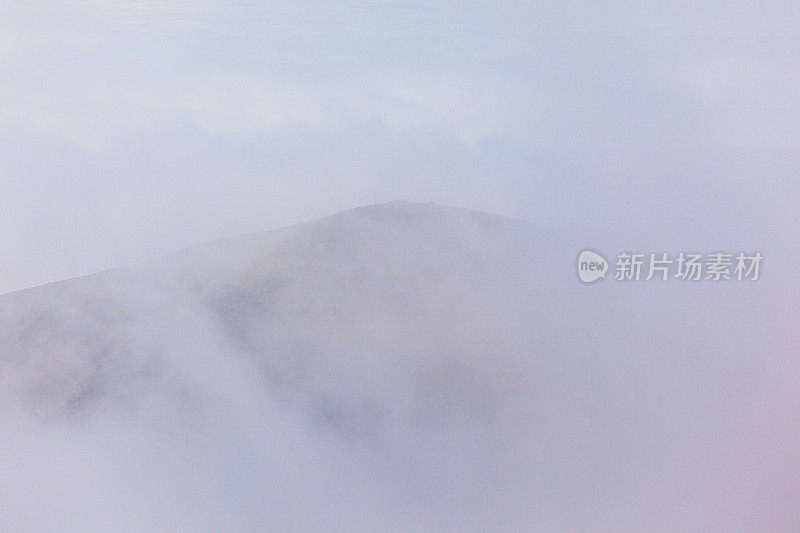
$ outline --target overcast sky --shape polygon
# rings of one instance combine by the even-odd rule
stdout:
[[[445,2],[213,2],[181,1],[9,1],[0,5],[0,293],[151,258],[198,242],[286,225],[363,204],[403,199],[470,207],[644,245],[670,240],[753,251],[796,247],[800,217],[800,10],[796,2],[692,2],[668,7],[650,2],[547,3]]]

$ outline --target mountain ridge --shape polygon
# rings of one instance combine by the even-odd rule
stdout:
[[[742,298],[742,285],[601,282],[587,287],[578,281],[574,268],[582,240],[523,221],[467,210],[419,204],[393,203],[358,208],[298,225],[198,245],[143,263],[0,296],[0,419],[9,435],[32,435],[0,450],[0,459],[31,464],[24,451],[40,442],[40,432],[65,432],[82,457],[113,457],[100,483],[121,502],[118,470],[132,461],[128,447],[153,459],[135,458],[127,479],[147,471],[146,479],[133,488],[140,505],[194,530],[205,507],[221,506],[219,515],[252,531],[282,515],[276,508],[300,509],[319,525],[335,518],[343,490],[358,491],[352,510],[366,502],[377,515],[374,530],[596,529],[645,531],[655,521],[670,530],[724,524],[730,530],[761,523],[761,509],[753,503],[739,513],[730,499],[719,497],[748,469],[763,476],[757,497],[794,490],[771,481],[763,467],[787,451],[789,403],[775,403],[765,369],[787,367],[790,353],[767,335],[769,323],[748,321],[759,295]],[[155,495],[166,485],[186,509],[163,508]],[[753,418],[773,404],[787,407],[771,420]],[[313,491],[313,508],[303,506],[310,484],[325,487],[325,495]],[[363,530],[362,523],[347,523],[342,530]],[[63,457],[57,447],[40,458]],[[297,529],[297,517],[289,517],[286,529]],[[293,494],[286,499],[274,483]]]
[[[119,270],[140,268],[155,263],[166,261],[177,256],[186,255],[207,247],[216,247],[259,239],[269,238],[277,234],[294,231],[316,225],[332,219],[343,218],[370,211],[393,210],[397,212],[415,210],[419,212],[424,210],[455,213],[464,213],[476,218],[482,218],[489,224],[493,223],[498,224],[536,225],[547,231],[556,232],[554,228],[544,227],[521,219],[468,208],[444,205],[433,202],[418,202],[403,200],[394,200],[387,202],[363,205],[296,223],[265,230],[261,230],[200,242],[151,258],[129,264],[115,266],[94,272],[22,288],[0,294],[0,298],[13,294],[39,288],[85,278]]]

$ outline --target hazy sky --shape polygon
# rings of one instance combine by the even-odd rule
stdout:
[[[796,247],[800,200],[800,10],[796,2],[693,2],[668,7],[650,2],[587,3],[405,2],[214,2],[182,1],[13,1],[0,3],[0,293],[143,260],[205,240],[281,226],[364,204],[401,198],[470,207],[640,243],[668,238],[691,245],[705,242],[748,250]]]

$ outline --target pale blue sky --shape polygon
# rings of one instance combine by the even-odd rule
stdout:
[[[652,2],[583,3],[407,2],[150,2],[34,1],[2,3],[0,18],[0,293],[143,260],[198,242],[285,225],[367,203],[403,199],[471,207],[647,246],[667,242],[748,250],[796,249],[800,192],[800,9],[795,2],[705,2],[666,7]]]

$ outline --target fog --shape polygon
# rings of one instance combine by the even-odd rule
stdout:
[[[41,0],[0,4],[0,514],[0,530],[19,531],[560,531],[793,531],[800,522],[800,366],[799,301],[800,48],[798,11],[790,2],[706,3],[699,5],[447,2],[128,2]],[[613,261],[622,251],[763,253],[758,281],[614,281]],[[600,251],[613,265],[605,280],[585,286],[576,278],[576,256],[586,247]]]
[[[791,2],[718,2],[668,7],[644,1],[589,7],[581,3],[407,2],[388,4],[377,2],[122,2],[41,0],[2,3],[0,14],[0,293],[150,259],[200,242],[288,225],[360,205],[402,199],[462,206],[629,241],[673,237],[681,243],[704,238],[715,248],[723,238],[744,249],[781,247],[798,226],[797,199],[800,46],[795,38],[799,15]]]
[[[2,524],[14,530],[354,530],[654,529],[788,529],[797,519],[796,405],[796,340],[764,299],[761,285],[650,283],[620,292],[620,283],[587,287],[577,283],[573,266],[576,237],[513,219],[428,204],[392,203],[356,209],[298,226],[202,245],[152,262],[6,295],[0,300],[4,423]]]

